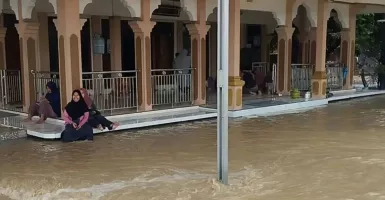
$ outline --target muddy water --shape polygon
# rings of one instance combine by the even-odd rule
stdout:
[[[89,200],[212,200],[362,200],[385,199],[385,118],[385,97],[377,97],[333,104],[323,108],[295,114],[235,120],[231,122],[230,137],[230,186],[224,186],[216,182],[216,129],[214,121],[198,122],[148,130],[134,132],[97,136],[95,142],[66,143],[21,139],[0,143],[0,198],[28,200],[57,200],[62,199]]]

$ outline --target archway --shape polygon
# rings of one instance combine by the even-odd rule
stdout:
[[[102,67],[103,71],[135,70],[135,55],[134,34],[132,29],[128,24],[128,20],[136,16],[135,9],[131,6],[138,6],[136,5],[129,5],[123,0],[114,0],[110,1],[100,0],[92,0],[91,2],[84,6],[84,10],[80,11],[86,16],[100,16],[95,18],[91,17],[91,20],[101,20],[95,23],[100,23],[101,30],[98,31],[104,39],[105,43],[105,52],[102,56]],[[96,35],[91,31],[87,31],[87,22],[82,30],[88,32],[83,36],[90,41],[85,45],[91,46],[93,38]],[[114,44],[116,45],[120,45],[120,50],[115,51],[111,49],[113,42],[117,42],[120,41],[120,44]],[[109,18],[105,19],[101,19],[101,16],[108,16]],[[92,59],[94,55],[93,56],[90,48],[90,59]],[[114,60],[117,64],[116,66],[111,66]]]
[[[152,69],[169,69],[173,68],[173,61],[177,53],[181,53],[184,48],[189,52],[188,55],[190,55],[191,49],[191,41],[189,33],[186,27],[186,22],[192,21],[192,15],[181,1],[177,0],[171,2],[162,0],[158,8],[153,11],[151,19],[158,22],[155,25],[151,34],[152,60]]]
[[[310,19],[308,18],[308,14],[305,6],[304,5],[300,5],[297,10],[297,14],[292,23],[293,28],[295,28],[292,38],[292,63],[299,64],[304,64],[310,62],[309,56],[310,53],[309,48],[310,44],[307,41],[311,25]]]
[[[16,19],[16,15],[14,14],[3,13],[4,27],[7,28],[5,39],[6,64],[7,68],[8,69],[15,70],[19,70],[21,69],[20,50],[19,35],[16,26],[15,28],[15,24],[17,24],[18,20]]]
[[[332,9],[330,13],[330,16],[327,22],[327,28],[326,51],[327,61],[332,62],[338,62],[340,59],[340,54],[341,36],[340,32],[342,31],[342,26],[340,21],[338,17],[338,14],[336,10]]]
[[[56,10],[56,6],[55,1],[49,0],[36,0],[34,3],[34,7],[27,13],[25,17],[29,20],[34,21],[39,23],[39,41],[38,39],[39,45],[39,57],[40,61],[37,70],[44,71],[51,71],[58,72],[59,64],[58,59],[58,43],[56,27],[53,21],[55,19],[51,16],[55,14]],[[30,8],[24,8],[22,9],[26,9],[29,11]]]

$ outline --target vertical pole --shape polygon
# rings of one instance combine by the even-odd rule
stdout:
[[[217,148],[218,180],[224,184],[228,184],[228,59],[229,53],[228,49],[229,47],[229,0],[218,0],[218,33],[218,55],[218,79],[217,110],[218,114],[217,125]]]

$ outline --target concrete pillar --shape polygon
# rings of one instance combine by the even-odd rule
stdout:
[[[211,26],[209,33],[210,35],[210,53],[209,51],[210,59],[210,76],[214,78],[218,77],[217,76],[217,23],[212,23]]]
[[[194,101],[194,105],[202,105],[206,103],[206,35],[210,27],[204,23],[202,24],[188,24],[187,27],[191,36],[191,55],[192,59],[193,77]]]
[[[278,53],[277,57],[278,79],[278,84],[277,91],[280,93],[285,94],[289,94],[289,93],[291,89],[291,64],[292,42],[292,36],[294,32],[295,29],[291,27],[282,26],[277,28],[276,27],[276,31],[278,36]]]
[[[44,71],[49,72],[50,70],[50,59],[49,42],[48,23],[48,18],[47,13],[38,13],[39,31],[39,46],[40,62],[36,69],[39,71]]]
[[[110,20],[110,35],[111,55],[111,70],[114,71],[121,71],[122,69],[122,57],[121,50],[122,52],[121,45],[121,18],[119,17],[111,17]]]
[[[20,49],[21,67],[22,83],[23,81],[22,88],[22,93],[23,111],[26,112],[31,104],[35,103],[36,99],[36,92],[34,87],[34,80],[33,76],[31,72],[32,70],[36,70],[39,62],[38,52],[39,52],[38,46],[39,40],[38,41],[39,33],[39,24],[34,22],[26,22],[22,20],[19,20],[19,24],[16,25],[19,34],[20,40]]]
[[[63,108],[72,98],[72,90],[82,87],[82,72],[81,49],[81,39],[80,32],[82,28],[84,20],[80,20],[79,9],[79,0],[58,0],[57,3],[57,22],[56,26],[58,31],[59,51],[59,68],[60,80],[61,100],[61,104]]]
[[[0,27],[0,69],[2,70],[7,69],[6,64],[6,55],[5,42],[5,38],[7,29],[4,27]]]
[[[194,105],[202,105],[206,103],[206,58],[206,36],[211,26],[206,25],[206,0],[200,0],[202,1],[197,1],[197,5],[198,11],[197,15],[198,19],[197,23],[189,24],[186,26],[190,34],[191,38],[191,58],[192,63],[191,64],[193,69],[193,83]]]
[[[147,111],[152,110],[152,95],[151,72],[151,34],[152,30],[156,23],[149,21],[144,22],[143,20],[134,22],[129,22],[129,24],[133,30],[135,35],[135,50],[136,70],[138,70],[137,80],[138,90],[138,106],[140,111]]]
[[[327,25],[327,21],[329,17],[329,13],[328,8],[329,3],[328,0],[318,0],[317,24],[316,45],[317,43],[316,50],[315,71],[312,78],[312,90],[313,98],[326,98],[327,78],[325,66],[326,54],[326,45]]]
[[[135,41],[135,58],[136,70],[138,70],[137,76],[138,102],[138,107],[139,111],[147,111],[152,110],[152,93],[151,70],[151,34],[152,30],[156,23],[151,21],[150,2],[152,0],[142,0],[141,5],[142,21],[130,21],[129,24],[132,29],[133,29]]]
[[[299,35],[300,49],[300,51],[298,57],[299,55],[299,61],[302,65],[303,64],[307,63],[307,50],[308,52],[307,48],[308,44],[307,37],[308,39],[308,33],[306,32],[304,32]]]
[[[241,80],[240,73],[240,0],[230,0],[229,25],[229,30],[230,28],[229,35],[230,40],[229,43],[229,101],[229,110],[238,110],[242,109],[242,88],[244,84],[244,80]]]
[[[101,17],[99,16],[92,16],[91,19],[91,40],[93,43],[93,38],[97,35],[102,35],[102,28]],[[103,55],[101,54],[96,54],[92,53],[92,70],[94,72],[98,72],[103,71]],[[92,52],[94,52],[93,48],[93,44],[91,44],[91,46]]]

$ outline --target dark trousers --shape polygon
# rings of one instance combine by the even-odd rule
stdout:
[[[112,122],[107,119],[103,115],[97,114],[98,115],[93,115],[89,117],[88,123],[94,128],[98,128],[99,124],[100,125],[104,128],[108,128],[110,131],[112,128],[112,126],[113,122]]]
[[[73,125],[69,124],[66,125],[64,130],[61,135],[61,140],[64,142],[72,142],[77,141],[88,140],[92,141],[93,139],[93,130],[91,126],[87,123],[86,123],[79,129],[78,130],[73,127]],[[79,120],[73,121],[78,124],[79,122]]]

